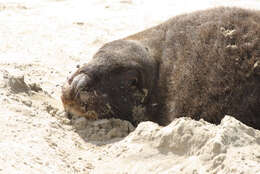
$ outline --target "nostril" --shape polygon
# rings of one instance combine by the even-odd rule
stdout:
[[[70,121],[72,118],[72,114],[68,112],[66,112],[65,115]]]

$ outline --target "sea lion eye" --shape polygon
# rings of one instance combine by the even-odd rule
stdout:
[[[137,82],[137,78],[133,78],[135,79],[131,79],[129,82],[129,86],[134,87],[132,86],[136,86],[138,81]]]
[[[120,87],[121,89],[134,88],[137,86],[137,82],[138,82],[136,78],[132,78],[134,79],[122,81]]]
[[[136,87],[138,84],[138,72],[134,70],[129,70],[125,72],[123,72],[123,73],[119,75],[119,79],[121,82],[121,88],[129,88]]]

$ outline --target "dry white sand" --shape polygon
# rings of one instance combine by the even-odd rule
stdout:
[[[74,71],[77,65],[87,62],[98,48],[106,42],[129,35],[155,25],[175,15],[200,9],[219,6],[238,6],[247,8],[260,9],[260,0],[162,0],[158,1],[154,0],[0,0],[0,160],[0,174],[35,174],[42,173],[55,174],[60,173],[69,174],[74,173],[85,174],[89,173],[98,174],[145,174],[149,173],[172,174],[236,173],[241,174],[260,174],[260,132],[248,127],[228,116],[218,126],[202,121],[196,121],[186,118],[182,118],[175,121],[167,127],[161,127],[151,122],[141,123],[135,130],[128,122],[115,119],[89,122],[82,118],[75,120],[72,125],[64,116],[60,100],[60,87],[70,73]]]

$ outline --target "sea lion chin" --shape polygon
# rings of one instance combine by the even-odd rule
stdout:
[[[176,118],[186,116],[197,120],[201,118],[212,123],[218,124],[225,115],[231,115],[249,126],[260,129],[260,31],[260,12],[256,11],[237,8],[227,8],[221,7],[177,16],[159,25],[128,37],[110,42],[101,47],[90,62],[84,65],[73,74],[63,87],[61,98],[66,112],[91,119],[98,119],[114,117],[130,121],[135,125],[142,121],[148,120],[153,121],[162,125],[166,125]]]

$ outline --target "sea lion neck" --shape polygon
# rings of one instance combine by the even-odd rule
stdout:
[[[143,31],[129,36],[125,38],[122,39],[125,40],[129,40],[134,41],[139,43],[144,46],[146,50],[149,51],[150,55],[159,63],[163,60],[161,60],[162,56],[164,47],[165,39],[166,34],[168,26],[167,23],[162,23],[164,24],[161,24]]]

